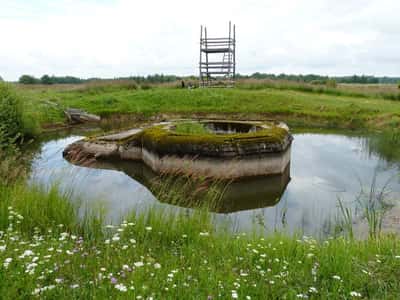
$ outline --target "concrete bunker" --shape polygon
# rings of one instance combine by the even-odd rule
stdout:
[[[231,179],[255,176],[282,174],[290,162],[290,150],[292,137],[286,124],[274,121],[244,121],[210,120],[197,121],[193,120],[179,120],[170,122],[158,123],[144,128],[128,130],[114,134],[84,139],[68,146],[63,153],[64,157],[73,163],[83,165],[95,160],[119,159],[124,160],[141,160],[157,173],[166,174],[177,174],[181,173],[209,177],[225,179]]]

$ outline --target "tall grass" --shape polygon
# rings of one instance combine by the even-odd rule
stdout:
[[[339,238],[317,241],[309,237],[291,237],[278,233],[266,237],[250,234],[234,234],[224,231],[215,231],[212,217],[200,210],[189,213],[174,213],[170,211],[150,209],[146,214],[131,213],[119,224],[110,225],[91,223],[101,233],[97,235],[84,234],[75,222],[70,223],[75,215],[71,208],[59,203],[66,200],[54,191],[36,190],[42,197],[28,196],[20,190],[13,189],[8,192],[12,195],[37,201],[44,199],[44,204],[39,204],[43,213],[28,199],[27,210],[21,201],[11,201],[18,207],[12,205],[2,208],[2,219],[7,221],[6,230],[2,230],[0,244],[0,293],[4,299],[18,299],[35,297],[57,299],[86,299],[90,298],[137,299],[290,299],[301,298],[348,299],[356,297],[367,298],[395,298],[400,291],[400,284],[398,280],[400,263],[400,242],[391,237],[361,241]],[[66,216],[63,221],[54,211]]]
[[[336,96],[343,96],[365,98],[383,98],[381,99],[400,101],[400,93],[397,89],[393,89],[391,85],[355,85],[346,84],[336,85],[333,81],[329,81],[325,84],[317,84],[280,80],[274,80],[266,79],[264,80],[250,79],[238,81],[236,86],[242,89],[257,90],[269,88],[271,89],[286,90],[290,90],[309,93],[326,94]]]

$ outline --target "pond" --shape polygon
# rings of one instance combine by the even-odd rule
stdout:
[[[299,231],[308,235],[318,235],[328,231],[338,213],[338,198],[354,210],[357,204],[356,199],[362,189],[368,191],[373,183],[376,189],[385,188],[387,198],[400,199],[399,155],[396,148],[385,145],[375,137],[359,135],[347,132],[331,133],[299,132],[294,134],[290,167],[283,175],[242,180],[229,185],[222,206],[212,212],[220,223],[229,224],[236,231],[250,231],[256,226],[271,230],[286,228],[290,233]],[[175,210],[192,210],[186,202],[185,207],[159,202],[147,186],[146,182],[154,176],[142,163],[127,162],[119,163],[104,163],[94,168],[75,166],[63,159],[62,152],[65,147],[75,141],[81,139],[82,135],[70,134],[62,137],[48,138],[40,143],[33,161],[31,181],[42,185],[59,184],[62,189],[72,191],[73,195],[94,206],[99,205],[106,207],[107,220],[111,222],[119,222],[125,213],[132,211],[144,211],[150,207],[159,207]]]

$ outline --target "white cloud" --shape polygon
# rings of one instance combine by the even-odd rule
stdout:
[[[292,73],[346,74],[362,73],[380,75],[399,75],[400,65],[399,55],[400,51],[400,19],[397,15],[400,10],[400,2],[393,0],[372,0],[324,1],[320,0],[254,1],[196,1],[160,0],[138,1],[119,0],[113,1],[75,0],[53,1],[0,1],[0,26],[1,30],[0,59],[0,76],[15,81],[23,72],[39,76],[45,73],[61,75],[66,74],[84,77],[109,77],[156,73],[197,74],[199,29],[200,24],[206,24],[211,35],[226,34],[229,18],[237,24],[237,71],[243,73],[259,72]]]

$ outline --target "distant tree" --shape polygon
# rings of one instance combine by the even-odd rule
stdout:
[[[400,90],[400,82],[398,82],[398,87]]]
[[[51,77],[46,74],[47,75],[43,75],[40,80],[42,84],[52,84],[53,82]]]
[[[29,75],[22,75],[19,79],[19,83],[24,84],[35,84],[41,82],[38,79],[33,76]]]
[[[0,75],[0,82],[3,82],[4,81],[2,77]]]

